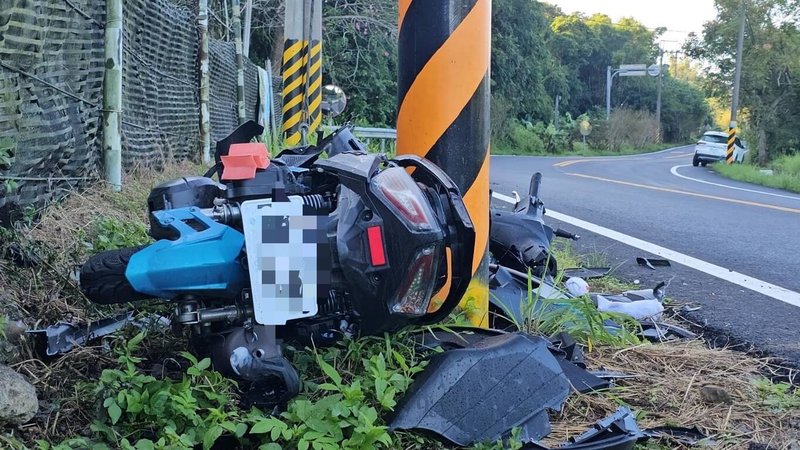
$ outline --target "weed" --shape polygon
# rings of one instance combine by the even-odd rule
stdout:
[[[760,167],[748,164],[740,164],[728,165],[720,163],[710,166],[713,170],[721,175],[732,179],[774,188],[787,190],[794,192],[800,192],[800,154],[782,156],[772,162],[769,167],[775,172],[771,175],[762,173]]]
[[[627,315],[599,311],[594,303],[588,295],[574,298],[544,298],[538,286],[539,282],[529,272],[527,296],[523,301],[521,309],[522,323],[515,323],[516,327],[524,332],[546,336],[552,336],[560,332],[567,332],[579,342],[588,346],[590,350],[596,345],[607,345],[617,347],[640,344],[636,333],[642,329],[639,323]],[[553,285],[560,286],[564,272],[559,272],[553,281]],[[545,265],[549,265],[549,255]],[[613,323],[618,326],[608,326]]]
[[[789,410],[795,410],[800,409],[800,391],[795,387],[787,383],[774,383],[770,380],[766,378],[761,378],[753,381],[763,404],[773,410],[779,412]]]
[[[101,219],[95,223],[89,240],[84,240],[88,250],[92,253],[98,253],[104,251],[122,248],[134,247],[148,243],[152,240],[147,234],[146,226],[140,222],[124,221],[114,218],[107,217]]]

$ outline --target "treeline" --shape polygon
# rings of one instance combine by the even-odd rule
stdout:
[[[676,142],[689,140],[709,118],[709,111],[702,92],[687,81],[666,74],[663,85],[661,137],[655,117],[658,79],[651,77],[629,77],[615,80],[611,104],[619,114],[607,124],[605,116],[606,67],[624,64],[655,64],[658,59],[658,33],[633,20],[625,19],[615,23],[604,15],[584,16],[566,14],[555,6],[530,0],[493,0],[492,90],[493,94],[492,132],[495,147],[525,145],[527,151],[563,151],[582,145],[578,125],[587,117],[594,127],[588,141],[592,147],[611,149],[658,140]],[[378,126],[394,126],[396,111],[397,35],[397,0],[324,0],[324,82],[339,84],[349,95],[348,109],[343,120]],[[255,28],[251,58],[268,55],[279,55],[272,43],[281,41],[279,23]],[[631,127],[643,129],[630,138],[622,131]],[[558,119],[555,106],[556,96],[560,96]],[[260,0],[274,6],[279,0]]]

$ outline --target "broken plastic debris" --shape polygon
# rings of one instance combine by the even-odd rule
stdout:
[[[133,312],[130,311],[113,317],[104,319],[90,323],[86,325],[73,325],[65,323],[59,323],[42,330],[36,330],[28,331],[31,335],[38,336],[44,340],[45,351],[47,356],[52,356],[68,352],[77,346],[83,345],[90,340],[111,334],[121,329],[133,320]]]
[[[593,279],[602,278],[606,276],[613,270],[609,267],[591,267],[589,268],[569,268],[564,270],[564,276],[568,278],[577,277],[585,279]]]
[[[526,444],[521,448],[532,450],[620,450],[628,450],[633,449],[637,441],[646,438],[638,426],[631,410],[622,406],[613,415],[599,421],[591,428],[576,438],[553,449],[548,448],[535,443]]]
[[[589,286],[587,282],[583,279],[578,277],[572,277],[567,280],[565,284],[568,291],[574,296],[579,297],[588,294],[589,290]]]
[[[664,310],[664,308],[660,301],[656,300],[643,300],[626,302],[612,301],[602,295],[595,295],[598,310],[602,312],[607,312],[624,314],[638,320],[651,319],[660,320]]]
[[[539,440],[551,431],[547,410],[560,408],[569,394],[570,386],[556,358],[549,352],[547,340],[522,334],[502,334],[481,340],[471,348],[457,349],[434,355],[428,367],[419,375],[398,407],[390,423],[390,430],[428,430],[458,445],[466,446],[476,442],[495,441],[508,435],[513,428],[520,427],[523,441]]]
[[[671,263],[665,259],[646,258],[640,257],[636,258],[637,263],[641,266],[650,268],[652,270],[656,270],[656,267],[671,267]]]

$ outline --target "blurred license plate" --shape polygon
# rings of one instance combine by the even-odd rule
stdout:
[[[273,202],[267,199],[249,201],[242,203],[241,207],[255,319],[259,323],[265,325],[284,325],[288,321],[316,315],[318,283],[326,281],[319,279],[318,260],[321,241],[318,223],[319,216],[303,216],[303,200],[299,197],[290,197],[288,202]]]

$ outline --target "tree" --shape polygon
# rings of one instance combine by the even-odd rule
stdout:
[[[747,0],[743,3],[739,0],[715,0],[718,12],[717,18],[705,25],[702,42],[697,36],[687,44],[686,51],[691,55],[703,59],[713,68],[706,77],[706,88],[709,94],[728,100],[731,95],[739,12],[741,5],[745,6],[746,25],[740,98],[742,117],[756,142],[758,161],[762,165],[775,155],[800,147],[800,140],[795,131],[800,124],[800,84],[797,79],[800,74],[800,60],[797,56],[800,51],[800,14],[797,0]]]

